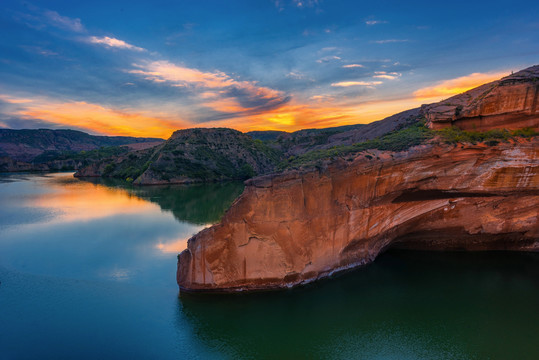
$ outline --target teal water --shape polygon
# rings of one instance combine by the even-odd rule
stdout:
[[[130,187],[121,183],[81,181],[66,173],[43,175],[16,174],[0,176],[0,359],[101,359],[105,358],[150,359],[264,358],[283,359],[539,359],[539,253],[438,253],[389,251],[364,268],[293,291],[223,296],[179,295],[175,279],[176,257],[192,234],[216,221],[242,190],[242,185],[234,183],[190,186]]]

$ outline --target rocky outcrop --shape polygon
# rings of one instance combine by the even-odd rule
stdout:
[[[370,151],[378,157],[371,159],[360,154],[352,161],[338,160],[328,163],[322,168],[260,177],[247,181],[246,188],[225,215],[221,223],[204,230],[189,240],[188,248],[178,256],[177,282],[183,291],[230,291],[287,288],[328,276],[337,271],[356,267],[373,261],[380,252],[391,246],[436,250],[539,250],[539,138],[495,145],[423,145],[398,153]]]
[[[9,157],[5,156],[6,157],[0,157],[0,172],[15,172],[38,171],[48,171],[50,170],[48,166],[44,164],[35,165],[30,163],[15,160]]]
[[[428,126],[433,129],[439,129],[451,126],[456,126],[464,130],[485,130],[505,128],[510,130],[529,127],[539,130],[539,64],[496,81],[481,86],[438,103],[423,106],[421,110],[427,120]]]
[[[75,170],[83,166],[89,164],[87,163],[93,159],[89,159],[84,161],[72,159],[54,160],[39,163],[33,162],[30,163],[21,161],[14,160],[9,157],[0,157],[0,172],[43,172],[58,171]]]

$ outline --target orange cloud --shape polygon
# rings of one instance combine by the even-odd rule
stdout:
[[[56,102],[45,99],[37,99],[22,105],[16,114],[24,118],[40,119],[58,125],[71,126],[88,130],[89,132],[113,135],[168,138],[174,130],[190,126],[187,122],[180,120],[174,120],[165,114],[149,114],[145,111],[106,108],[100,105],[84,102]]]
[[[103,45],[107,47],[114,48],[118,48],[125,49],[142,52],[142,51],[146,51],[145,49],[132,45],[122,40],[114,38],[108,37],[109,36],[101,37],[92,36],[87,39],[90,43]]]
[[[236,82],[225,74],[221,72],[204,72],[182,66],[176,65],[167,61],[153,61],[140,64],[133,64],[137,69],[126,71],[129,73],[142,75],[148,80],[156,82],[170,82],[177,86],[183,86],[192,85],[210,88],[220,88],[230,86]]]
[[[307,99],[286,99],[280,91],[260,86],[253,82],[235,80],[221,72],[210,73],[178,66],[167,62],[153,62],[131,71],[147,77],[150,81],[168,82],[173,86],[194,86],[198,95],[199,105],[220,113],[218,119],[204,122],[195,122],[191,120],[177,119],[173,114],[177,109],[172,106],[158,112],[153,112],[134,109],[116,109],[86,102],[59,102],[41,98],[20,98],[0,94],[0,100],[14,104],[18,109],[12,113],[20,117],[40,119],[51,123],[86,129],[91,132],[112,135],[149,136],[167,138],[174,130],[192,127],[230,127],[241,131],[264,130],[276,130],[293,131],[308,128],[318,128],[372,122],[405,110],[417,107],[424,103],[437,101],[501,77],[505,73],[474,74],[440,82],[431,86],[423,88],[401,98],[365,101],[350,98],[342,99],[331,93],[314,95]],[[381,81],[345,81],[332,84],[333,87],[370,86],[381,84]],[[374,75],[399,77],[400,73],[378,72]]]
[[[379,71],[374,73],[377,74],[372,77],[377,78],[379,78],[393,80],[401,76],[401,74],[396,72],[392,72],[388,73],[384,71]]]
[[[229,127],[237,129],[241,131],[264,130],[274,130],[293,131],[307,128],[336,126],[351,123],[356,123],[361,122],[356,116],[352,117],[347,109],[337,106],[333,106],[323,103],[311,105],[292,102],[279,108],[245,116],[217,121],[206,122],[198,125],[209,127]]]
[[[31,99],[21,98],[15,98],[11,96],[3,94],[0,94],[0,100],[11,104],[20,104],[32,102],[32,100]]]
[[[255,82],[235,80],[223,72],[204,72],[200,70],[174,64],[167,61],[153,61],[133,65],[136,69],[128,70],[129,73],[143,76],[147,80],[159,83],[167,83],[172,86],[183,87],[192,87],[196,90],[202,90],[199,99],[216,99],[208,103],[202,103],[202,105],[218,111],[235,113],[252,111],[258,108],[278,107],[287,100],[283,92],[262,86],[258,86]]]
[[[464,92],[481,85],[498,79],[508,74],[508,72],[498,72],[494,73],[474,73],[453,79],[443,80],[432,86],[423,88],[418,90],[413,93],[414,97],[422,101],[434,102]]]
[[[241,112],[247,110],[239,104],[235,99],[231,98],[223,98],[225,99],[220,99],[204,103],[204,107],[205,106],[220,112],[233,113]]]
[[[320,94],[311,97],[309,103],[300,103],[293,101],[279,108],[259,114],[235,119],[223,120],[219,122],[211,122],[200,124],[204,126],[226,126],[238,129],[242,131],[261,130],[276,130],[293,131],[308,128],[318,128],[363,123],[369,123],[406,110],[418,107],[427,102],[436,102],[449,95],[454,95],[494,80],[507,74],[501,73],[475,74],[441,82],[433,86],[421,89],[408,96],[394,99],[389,99],[366,101],[358,103],[339,103],[334,96],[327,94]],[[376,85],[371,82],[358,81],[332,84],[334,86],[351,86],[358,85],[367,86]],[[399,73],[379,72],[375,75],[386,75],[398,77]]]
[[[345,82],[332,83],[331,86],[336,87],[341,87],[360,86],[372,86],[382,84],[382,82],[380,81],[364,82],[366,81],[343,81]]]

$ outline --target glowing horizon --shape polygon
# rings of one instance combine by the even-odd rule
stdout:
[[[187,120],[175,119],[169,115],[157,112],[153,116],[149,111],[130,109],[114,109],[84,102],[74,102],[56,103],[47,99],[19,98],[0,94],[0,99],[10,104],[18,105],[17,115],[28,118],[36,118],[47,121],[56,126],[73,126],[95,134],[115,136],[128,136],[168,138],[173,131],[196,127],[229,127],[243,132],[261,130],[295,131],[307,128],[319,128],[358,124],[365,124],[382,119],[388,116],[426,104],[439,101],[508,75],[508,71],[485,74],[475,73],[453,79],[440,81],[430,86],[416,90],[410,97],[394,100],[380,100],[367,102],[357,105],[332,106],[333,99],[305,104],[287,104],[274,110],[270,110],[256,114],[243,116],[228,120],[210,121],[191,125]],[[233,111],[245,111],[236,102],[224,100],[220,103],[211,101],[205,105],[228,110],[233,107]]]
[[[539,51],[520,52],[523,42],[530,49],[539,49],[539,38],[530,33],[520,34],[518,47],[509,37],[496,46],[484,47],[499,35],[489,32],[503,5],[493,2],[490,17],[474,20],[475,34],[470,36],[466,13],[460,19],[444,15],[444,27],[433,21],[415,22],[385,6],[371,5],[365,9],[350,1],[339,5],[317,1],[299,6],[297,2],[262,2],[249,6],[243,4],[235,9],[216,1],[214,11],[208,12],[199,4],[182,1],[169,9],[148,6],[134,7],[120,1],[123,10],[137,20],[136,27],[124,16],[119,20],[112,14],[88,11],[90,5],[65,3],[59,8],[41,7],[9,1],[3,5],[0,19],[13,36],[2,44],[6,50],[0,57],[0,128],[70,128],[94,134],[168,138],[173,131],[192,127],[227,127],[242,131],[267,130],[294,131],[302,129],[369,123],[424,104],[436,102],[535,64]],[[455,40],[451,54],[439,42],[449,27]],[[405,11],[440,17],[435,6],[431,9],[411,5]],[[532,27],[535,23],[529,12],[518,12],[512,15]],[[150,14],[162,24],[163,29],[154,29],[154,23],[140,14]],[[107,5],[98,1],[92,9],[105,9]],[[428,56],[431,65],[425,65],[423,55]],[[354,18],[352,8],[363,15]],[[517,34],[505,28],[504,34]],[[246,23],[245,18],[257,19]]]

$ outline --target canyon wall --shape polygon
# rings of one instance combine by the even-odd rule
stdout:
[[[334,272],[362,265],[374,260],[379,253],[390,246],[436,250],[539,250],[539,138],[489,146],[483,145],[422,145],[400,153],[370,151],[377,157],[358,155],[351,161],[341,159],[330,162],[320,168],[307,171],[294,171],[255,178],[248,181],[244,192],[234,203],[220,223],[202,231],[189,240],[188,248],[178,256],[177,282],[183,291],[232,291],[283,288],[290,287],[328,276]]]
[[[433,129],[439,129],[451,126],[456,126],[464,130],[487,130],[497,128],[503,128],[512,130],[526,127],[530,127],[539,130],[539,64],[515,73],[496,81],[481,86],[437,103],[422,106],[421,110],[427,120],[428,126]]]

